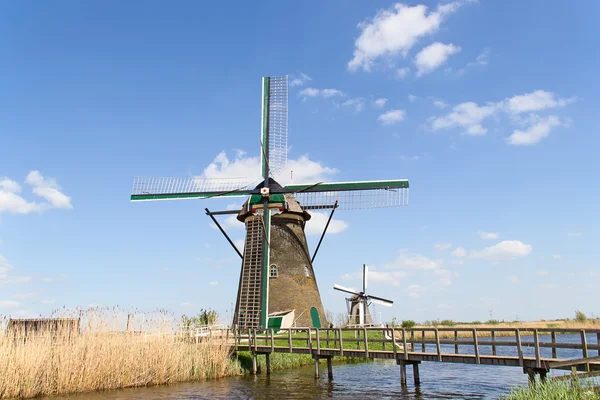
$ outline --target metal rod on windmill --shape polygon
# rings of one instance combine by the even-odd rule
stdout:
[[[214,178],[199,176],[178,178],[134,177],[131,202],[188,199],[225,199],[242,196],[248,198],[239,211],[226,210],[206,213],[212,217],[235,213],[239,222],[245,223],[246,233],[233,325],[239,329],[258,329],[287,327],[292,325],[319,328],[326,323],[324,309],[319,295],[313,263],[308,248],[304,228],[312,216],[307,210],[332,209],[349,210],[403,206],[408,203],[408,179],[366,181],[301,183],[281,185],[275,179],[285,179],[288,175],[287,165],[288,139],[288,76],[262,78],[261,119],[261,183],[257,185],[242,177]],[[387,300],[369,296],[370,302]],[[222,230],[225,237],[232,244],[232,239]]]

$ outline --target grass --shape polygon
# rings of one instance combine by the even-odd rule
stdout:
[[[0,335],[0,399],[11,398],[25,398],[131,387],[146,386],[216,378],[243,373],[240,367],[230,356],[230,349],[222,339],[214,338],[200,344],[185,342],[169,334],[149,336],[132,332],[117,332],[107,329],[110,325],[110,315],[92,317],[93,323],[85,327],[82,335],[73,335],[67,341],[60,331],[42,332],[35,336],[28,336],[26,341],[9,335]]]
[[[513,388],[508,395],[499,397],[504,400],[576,400],[584,399],[589,400],[596,399],[600,399],[600,395],[596,391],[592,383],[581,383],[577,380],[570,383],[567,381],[558,381],[550,380],[545,383],[536,385],[528,388]]]

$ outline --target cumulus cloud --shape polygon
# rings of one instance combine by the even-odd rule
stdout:
[[[312,80],[307,74],[301,72],[298,74],[293,74],[291,77],[290,84],[289,82],[290,87],[301,86]]]
[[[415,57],[414,62],[417,68],[417,76],[421,76],[433,71],[445,63],[450,56],[457,54],[461,50],[460,46],[456,46],[452,44],[444,44],[440,42],[436,42],[422,49]]]
[[[14,267],[10,264],[9,264],[7,260],[4,256],[0,255],[0,284],[17,284],[30,282],[32,278],[29,276],[13,276],[9,274]]]
[[[207,178],[226,178],[239,177],[246,178],[249,182],[258,183],[262,180],[260,164],[260,157],[248,157],[245,152],[238,151],[232,159],[223,151],[216,156],[212,163],[207,166],[202,173],[200,177]],[[280,184],[285,185],[290,183],[290,171],[293,171],[293,183],[301,183],[318,182],[331,180],[332,176],[339,172],[337,169],[328,167],[323,165],[319,162],[311,160],[305,154],[296,159],[289,159],[287,165],[287,170],[281,172],[280,176],[275,176]]]
[[[395,109],[386,112],[380,115],[377,119],[378,121],[384,125],[392,125],[402,121],[405,117],[405,111],[400,109]]]
[[[379,108],[380,108],[384,107],[388,99],[386,98],[379,98],[374,101],[374,105]]]
[[[461,258],[466,256],[467,254],[467,250],[462,247],[458,247],[453,251],[452,251],[451,255],[455,257]]]
[[[355,43],[354,56],[347,66],[351,70],[362,69],[366,71],[370,70],[376,60],[385,57],[401,56],[406,57],[409,51],[417,42],[421,38],[436,32],[445,18],[450,14],[456,11],[462,2],[455,1],[451,3],[440,5],[433,11],[428,11],[428,7],[424,5],[407,6],[401,3],[395,4],[391,9],[378,11],[373,19],[363,22],[358,25],[361,32]]]
[[[450,243],[436,243],[435,245],[434,243],[434,248],[439,251],[444,251],[449,250],[452,246],[452,244]]]
[[[489,102],[484,105],[479,105],[474,102],[463,102],[453,107],[451,113],[438,117],[434,117],[430,119],[432,130],[438,130],[456,128],[462,128],[465,135],[478,136],[485,135],[488,129],[483,126],[485,119],[502,114],[507,115],[512,123],[524,125],[525,129],[515,129],[511,135],[505,139],[507,144],[520,146],[533,145],[538,143],[549,135],[552,129],[563,124],[558,117],[553,115],[544,117],[533,113],[525,118],[519,115],[526,112],[537,112],[558,107],[563,107],[576,101],[576,97],[568,98],[559,98],[553,93],[541,90],[511,97],[498,102]]]
[[[518,146],[526,146],[535,145],[548,136],[552,129],[560,125],[561,125],[559,118],[555,116],[549,116],[544,118],[537,118],[537,122],[530,126],[524,130],[516,129],[506,140],[508,144]]]
[[[482,239],[489,240],[493,239],[497,239],[499,238],[499,234],[494,232],[490,232],[478,231],[478,236]]]
[[[29,201],[21,196],[21,187],[17,182],[6,177],[0,178],[0,212],[4,211],[19,214],[27,214],[33,212],[43,212],[49,209],[53,208],[72,209],[71,198],[62,192],[54,179],[43,177],[40,172],[34,170],[29,173],[26,178],[25,183],[33,186],[32,191],[34,195],[44,198],[47,202],[35,202]]]
[[[417,298],[420,297],[425,289],[422,285],[413,284],[406,287],[405,291],[409,297]]]
[[[408,76],[408,75],[410,72],[410,68],[406,67],[401,67],[403,68],[398,68],[396,71],[396,75],[398,79],[403,79]]]
[[[0,309],[7,308],[17,308],[21,305],[19,302],[10,300],[4,300],[0,301]]]
[[[410,95],[409,93],[408,98],[410,102],[415,102],[418,98],[419,97],[411,94]]]
[[[479,251],[472,251],[470,255],[471,258],[495,261],[512,260],[520,257],[524,257],[530,254],[532,250],[532,246],[523,243],[517,240],[505,240],[497,244],[483,249]]]
[[[364,99],[362,98],[352,98],[347,100],[342,103],[342,106],[351,107],[353,107],[356,112],[360,112],[364,110]]]
[[[437,108],[441,110],[442,110],[448,106],[448,104],[441,100],[436,100],[438,99],[434,100],[433,101],[433,105]]]
[[[329,217],[329,214],[324,213],[320,212],[311,212],[311,219],[306,222],[305,229],[305,235],[321,235]],[[341,233],[347,229],[348,225],[345,221],[333,218],[331,219],[327,232],[329,234]]]
[[[402,271],[380,271],[370,267],[368,274],[368,283],[374,282],[388,284],[395,286],[400,286],[401,281],[406,275],[406,273]],[[342,275],[342,279],[350,281],[354,281],[358,280],[362,282],[362,273],[351,273]]]
[[[310,87],[304,89],[299,92],[299,96],[303,97],[305,99],[311,97],[319,97],[328,98],[336,96],[343,96],[343,92],[339,90],[330,88],[323,89],[311,88]]]

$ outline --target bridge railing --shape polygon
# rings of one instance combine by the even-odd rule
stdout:
[[[318,355],[324,354],[347,355],[367,357],[386,355],[396,359],[409,359],[410,355],[431,356],[439,361],[451,355],[467,355],[474,358],[475,363],[480,363],[481,357],[518,358],[519,365],[524,366],[524,359],[535,360],[535,367],[540,368],[548,364],[548,360],[555,359],[560,351],[570,350],[569,354],[561,358],[575,358],[575,354],[572,350],[580,350],[576,356],[585,358],[595,354],[600,355],[600,329],[550,328],[466,328],[440,327],[414,328],[379,327],[375,328],[343,328],[329,329],[297,328],[274,330],[227,331],[227,337],[232,338],[234,348],[258,352],[301,352]]]

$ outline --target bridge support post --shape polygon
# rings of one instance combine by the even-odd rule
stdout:
[[[255,375],[257,374],[257,355],[256,353],[252,353],[252,374]]]
[[[331,380],[333,379],[333,375],[332,362],[333,357],[327,357],[327,363],[328,375],[328,379]]]
[[[413,363],[413,370],[414,382],[415,386],[419,386],[420,384],[419,368],[419,364],[420,363],[417,362]]]
[[[265,355],[266,359],[266,374],[269,375],[271,374],[270,355],[270,353],[266,353]]]
[[[314,375],[315,379],[319,379],[319,358],[318,356],[314,356]]]
[[[407,386],[406,371],[406,363],[402,361],[399,361],[400,371],[400,375],[401,385],[402,387],[406,387]]]

